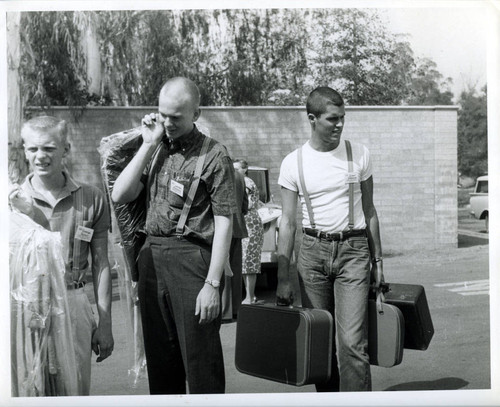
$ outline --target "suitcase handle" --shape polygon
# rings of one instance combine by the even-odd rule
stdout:
[[[386,301],[385,300],[384,292],[382,289],[378,289],[376,295],[376,301],[377,311],[379,314],[383,314],[383,312],[382,303]]]

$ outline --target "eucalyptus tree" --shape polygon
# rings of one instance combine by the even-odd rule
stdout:
[[[88,79],[86,73],[86,63],[85,54],[81,44],[82,29],[90,23],[87,17],[83,12],[64,11],[60,12],[46,11],[48,12],[26,12],[21,14],[21,43],[23,51],[20,60],[21,85],[23,90],[24,104],[44,106],[53,105],[81,106],[86,104],[91,96],[88,92]]]
[[[330,85],[340,90],[351,105],[367,105],[400,104],[409,91],[411,72],[414,59],[408,41],[389,32],[376,9],[318,9],[313,11],[312,22],[309,26],[315,38],[311,59],[316,82]]]
[[[421,105],[449,105],[453,104],[452,100],[453,94],[450,89],[452,82],[452,78],[444,78],[437,68],[437,64],[429,58],[419,58],[416,63],[412,76],[411,89],[409,96],[407,100],[408,104]]]
[[[458,119],[458,170],[464,175],[475,177],[487,173],[488,169],[488,140],[487,117],[487,89],[485,85],[478,94],[474,87],[470,87],[462,92],[458,102],[459,106]]]

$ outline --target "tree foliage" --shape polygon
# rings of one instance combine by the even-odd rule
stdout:
[[[485,86],[479,94],[472,88],[467,89],[461,93],[459,101],[458,126],[458,170],[463,174],[474,178],[487,173],[488,168],[487,164],[488,158],[487,121],[487,90]]]
[[[58,105],[77,106],[86,105],[91,97],[86,90],[88,85],[85,69],[85,57],[81,45],[81,35],[86,23],[84,14],[72,12],[30,12],[21,14],[21,42],[23,51],[21,56],[20,67],[22,86],[25,103],[29,105]]]
[[[450,93],[442,90],[445,83],[432,60],[416,61],[407,38],[390,34],[376,9],[226,9],[222,10],[166,10],[23,13],[23,75],[27,104],[79,105],[94,104],[130,105],[151,105],[157,103],[158,90],[166,78],[179,75],[188,77],[199,83],[203,105],[302,105],[308,93],[317,85],[329,85],[339,90],[351,105],[450,104]],[[89,81],[82,41],[90,26],[98,41],[103,75],[100,95],[91,95],[88,90]]]
[[[418,59],[411,82],[411,89],[410,96],[408,100],[408,104],[419,105],[451,105],[453,96],[452,92],[449,90],[453,80],[449,78],[444,79],[442,74],[437,70],[437,66],[435,62],[428,58]]]

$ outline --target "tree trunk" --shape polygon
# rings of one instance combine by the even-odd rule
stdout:
[[[19,183],[23,181],[28,172],[28,166],[24,154],[20,132],[22,121],[22,105],[19,74],[20,52],[20,22],[21,14],[18,12],[9,12],[7,15],[7,64],[8,71],[7,75],[8,99],[8,163],[9,181],[13,183]]]

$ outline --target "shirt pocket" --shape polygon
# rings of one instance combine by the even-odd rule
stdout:
[[[173,208],[182,209],[187,198],[187,196],[191,183],[193,175],[191,172],[181,172],[179,173],[174,173],[166,185],[167,189],[166,194],[168,204]]]

